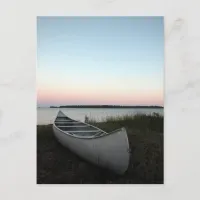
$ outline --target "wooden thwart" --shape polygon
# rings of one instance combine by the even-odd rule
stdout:
[[[78,126],[74,125],[76,126],[57,126],[62,128],[67,127],[76,127],[74,128],[81,127],[90,127],[87,125],[82,125]]]
[[[62,123],[66,124],[64,123],[68,124],[66,123],[82,123],[80,122],[72,121],[68,122],[70,121],[66,122],[59,122],[55,121],[56,124]]]
[[[85,133],[90,132],[101,132],[98,130],[93,130],[89,131],[91,130],[83,131],[79,130],[81,131],[65,131],[70,133],[81,132],[87,132]]]
[[[76,121],[70,120],[57,120],[54,122],[74,122]]]

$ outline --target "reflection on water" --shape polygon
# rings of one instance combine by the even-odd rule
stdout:
[[[100,121],[104,118],[108,116],[115,116],[132,115],[139,114],[137,113],[144,114],[151,114],[154,112],[158,113],[162,115],[163,115],[163,109],[161,108],[157,109],[149,108],[145,109],[137,108],[111,108],[61,108],[60,110],[68,116],[73,119],[77,120],[84,121],[86,115],[90,118],[96,119],[96,120]],[[54,120],[57,115],[59,108],[37,108],[37,124],[49,124],[53,123]]]

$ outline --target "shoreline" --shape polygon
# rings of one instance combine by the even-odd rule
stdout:
[[[102,108],[104,109],[109,108],[116,109],[114,108],[121,109],[128,109],[132,108],[139,109],[164,109],[164,107],[160,106],[57,106],[59,107],[53,106],[44,107],[40,106],[42,107],[36,107],[39,108],[61,108],[59,109],[64,108],[97,108],[102,109]]]

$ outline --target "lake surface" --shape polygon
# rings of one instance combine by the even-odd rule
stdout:
[[[59,110],[60,110],[64,113],[69,117],[73,119],[82,121],[84,122],[86,114],[89,118],[97,119],[95,120],[100,121],[102,121],[105,117],[110,116],[121,116],[125,115],[146,114],[151,114],[154,112],[158,113],[163,116],[163,110],[165,109],[160,108],[154,109],[149,108],[145,109],[137,108],[60,108],[62,109],[56,108],[37,108],[37,124],[40,125],[48,124],[52,124]]]

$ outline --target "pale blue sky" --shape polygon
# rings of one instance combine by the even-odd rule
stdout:
[[[38,17],[37,23],[38,55],[38,85],[41,89],[40,93],[45,90],[45,87],[49,88],[59,84],[59,77],[67,78],[65,84],[69,84],[70,79],[72,84],[76,84],[78,89],[85,88],[83,82],[90,84],[100,84],[105,80],[109,80],[110,83],[117,80],[121,82],[126,79],[129,80],[127,86],[130,88],[132,83],[136,89],[145,88],[146,90],[163,91],[164,53],[164,24],[163,17]],[[38,103],[45,104],[45,97],[38,97]],[[54,99],[49,99],[47,103],[51,104],[55,103]],[[155,98],[155,104],[162,104],[161,100],[157,101]],[[66,103],[72,104],[72,102],[66,100]],[[131,98],[134,98],[134,92]],[[81,103],[81,100],[76,103]],[[154,102],[148,102],[151,104]]]

